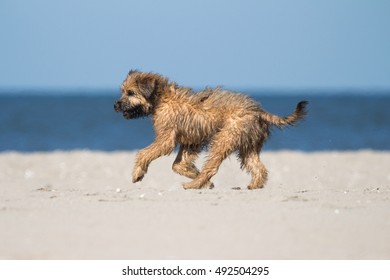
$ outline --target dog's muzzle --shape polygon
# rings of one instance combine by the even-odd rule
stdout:
[[[122,110],[121,102],[120,101],[116,101],[114,104],[114,110],[117,112],[121,112]]]
[[[131,107],[126,106],[126,103],[124,106],[121,101],[116,101],[114,104],[114,110],[117,112],[122,112],[125,119],[133,119],[141,117],[146,117],[148,114],[149,113],[144,111],[142,106],[140,105],[138,105]]]

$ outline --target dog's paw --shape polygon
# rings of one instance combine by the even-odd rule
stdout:
[[[197,189],[206,188],[210,189],[214,188],[214,184],[213,183],[209,181],[204,184],[203,185],[198,183],[198,182],[194,180],[195,181],[190,182],[182,183],[183,188],[186,189]]]
[[[147,172],[139,167],[138,167],[134,169],[132,176],[132,182],[135,183],[141,181],[146,173]]]
[[[193,180],[192,182],[190,182],[182,183],[183,188],[186,189],[199,189],[202,187],[198,184],[196,182],[195,184]]]
[[[250,184],[247,188],[250,190],[261,189],[265,186],[264,185],[256,186],[258,185],[252,186]]]
[[[213,183],[210,181],[209,180],[207,184],[206,182],[205,188],[212,189],[215,187]]]

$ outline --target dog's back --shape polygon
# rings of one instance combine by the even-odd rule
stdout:
[[[198,108],[206,111],[210,111],[210,110],[224,114],[229,112],[229,116],[236,111],[242,114],[243,110],[251,113],[261,111],[261,106],[256,101],[244,94],[236,93],[219,88],[207,88],[197,93],[192,94],[190,101],[194,102],[194,106],[195,105],[200,107]]]

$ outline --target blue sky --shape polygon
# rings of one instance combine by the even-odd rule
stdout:
[[[68,0],[59,1],[51,0],[0,0],[0,88],[70,88],[117,89],[128,71],[133,68],[161,73],[183,85],[199,87],[220,85],[237,88],[308,89],[350,88],[365,89],[390,89],[390,1],[370,0],[266,0],[201,0],[191,1],[169,0],[162,1],[140,0],[112,0],[108,1]]]

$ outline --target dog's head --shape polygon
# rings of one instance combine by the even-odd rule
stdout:
[[[153,109],[156,103],[156,99],[159,93],[166,84],[167,86],[167,79],[159,75],[151,73],[135,71],[131,70],[128,74],[121,87],[122,97],[114,103],[114,108],[116,112],[122,112],[124,117],[127,119],[133,119],[141,117],[145,117],[153,113]]]

